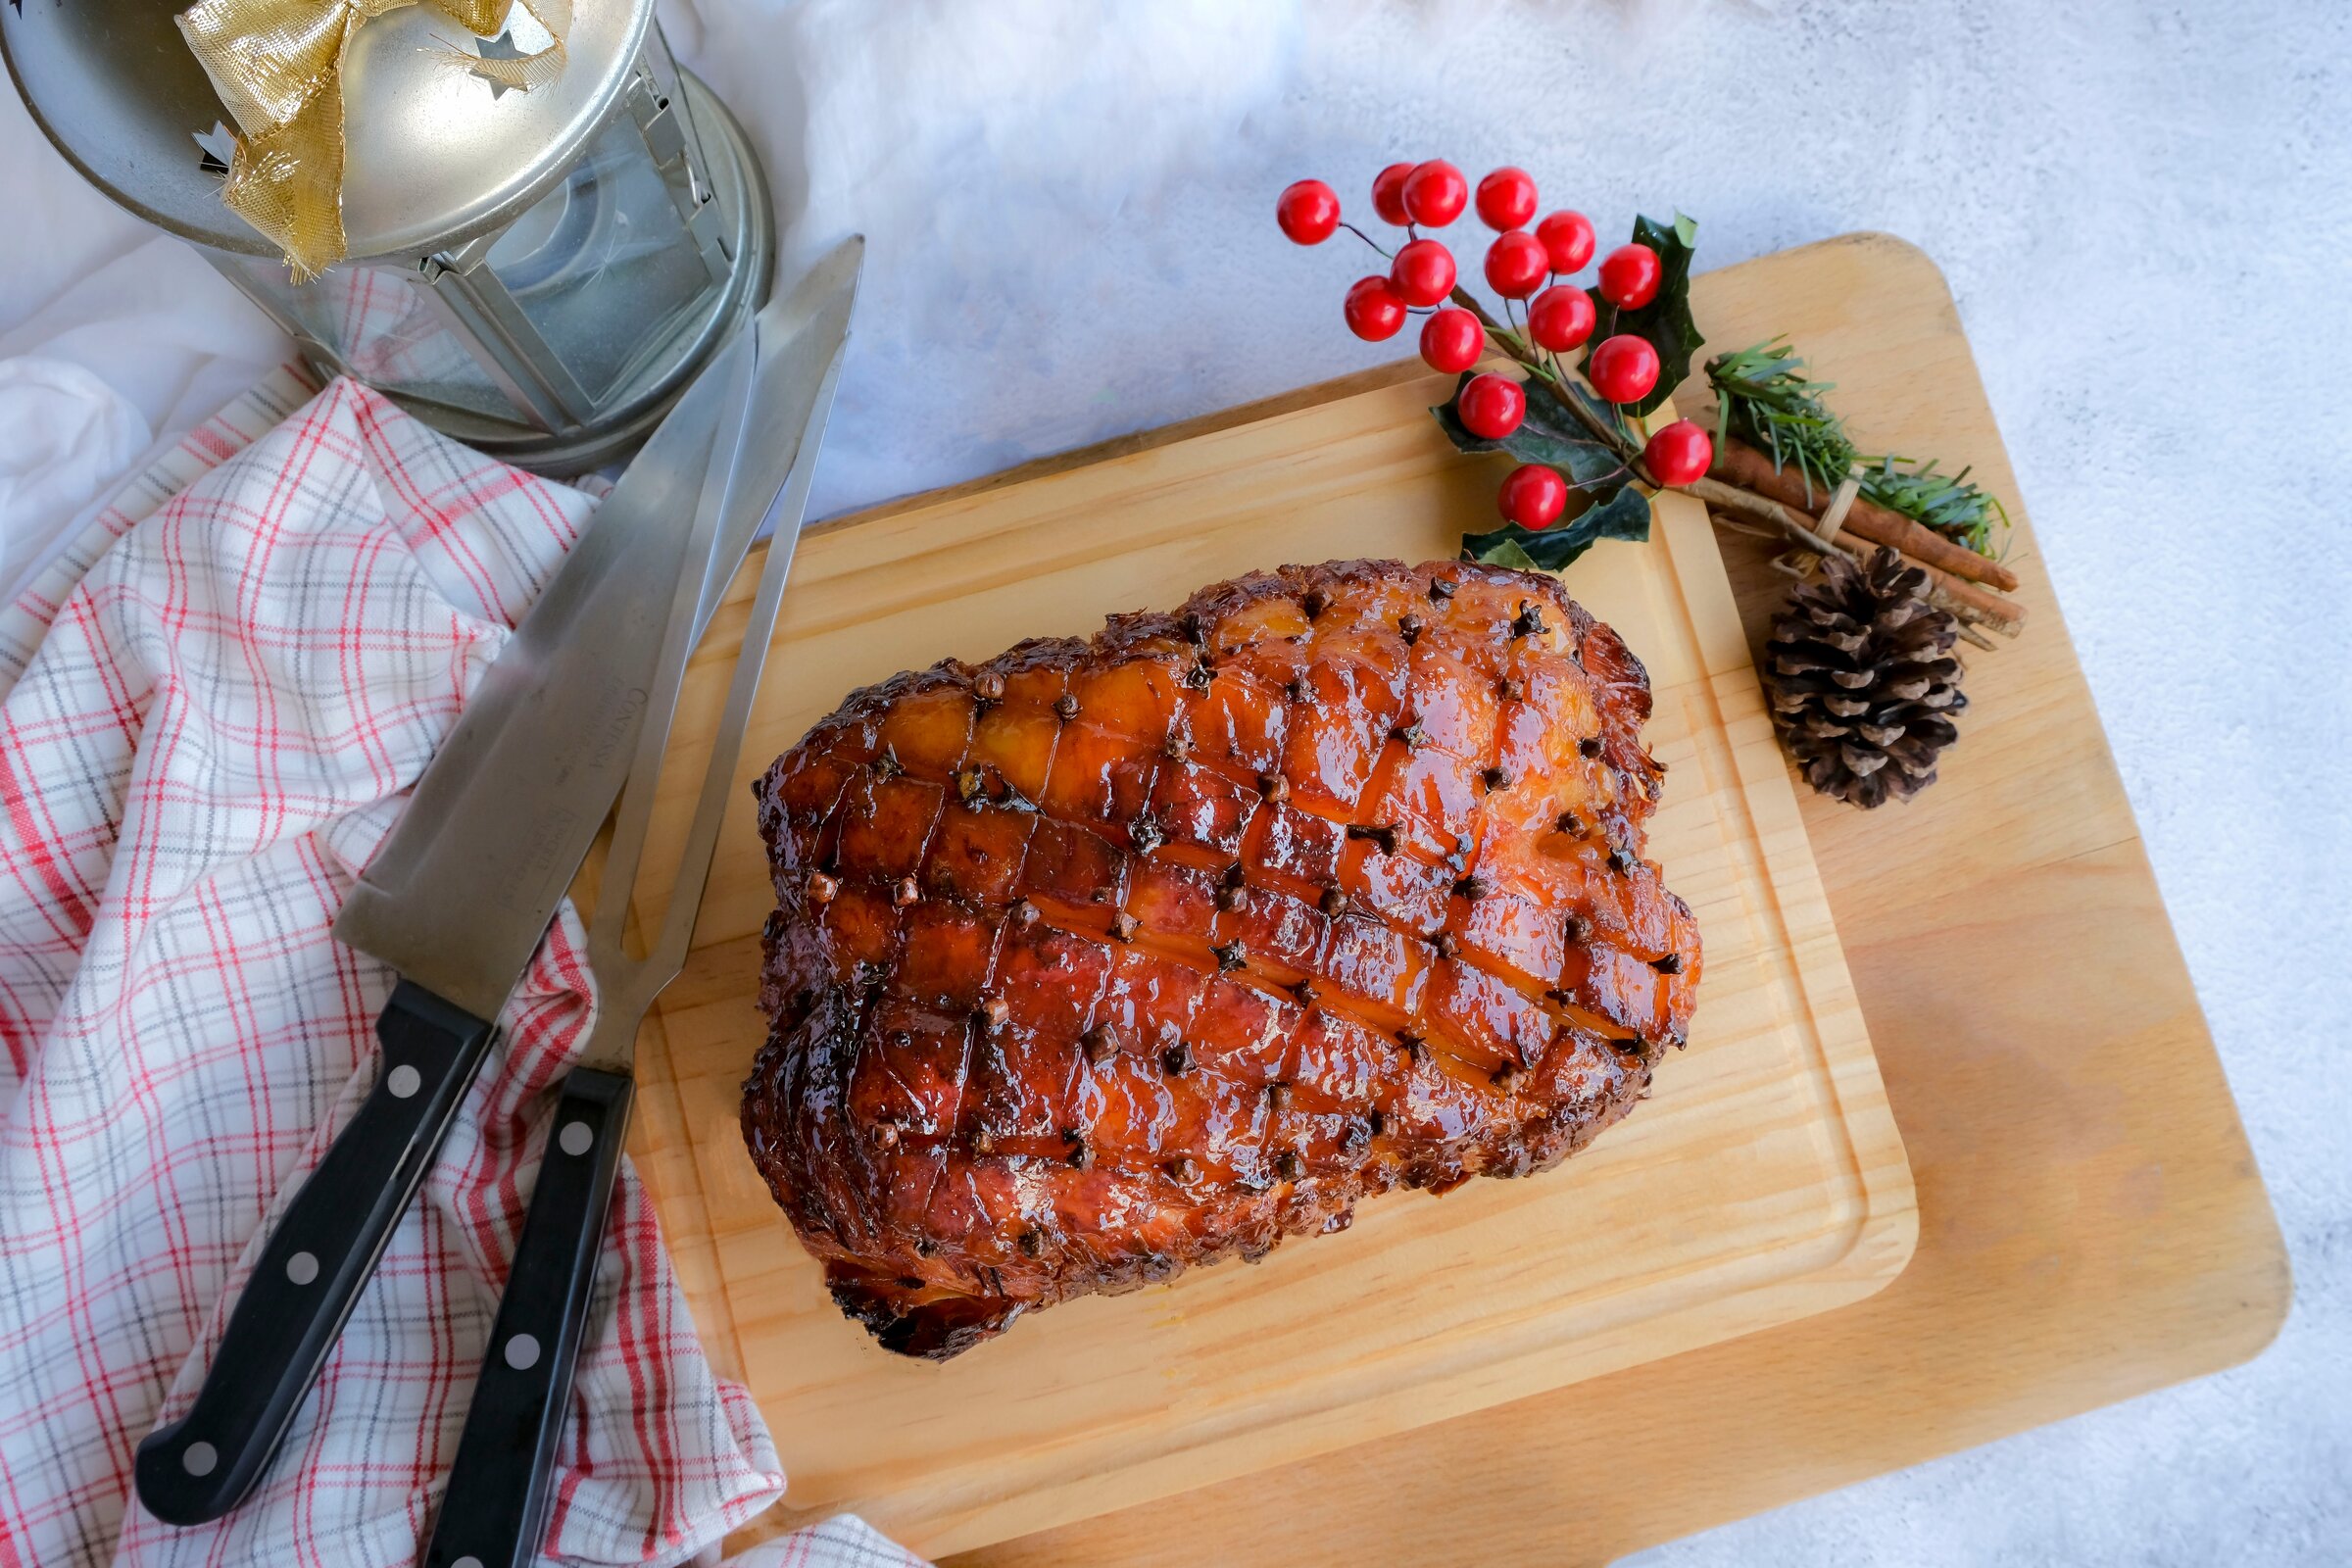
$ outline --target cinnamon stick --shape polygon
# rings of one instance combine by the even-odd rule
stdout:
[[[1844,519],[1843,530],[1873,543],[1886,545],[1924,564],[2009,593],[2020,585],[2013,571],[1922,524],[1861,497],[1855,497]],[[1791,509],[1818,517],[1828,504],[1831,491],[1815,488],[1809,499],[1804,478],[1791,467],[1776,466],[1768,455],[1734,437],[1726,436],[1716,449],[1710,475],[1766,497]]]
[[[1740,487],[1710,477],[1697,480],[1682,488],[1710,507],[1738,515],[1777,526],[1793,542],[1820,554],[1827,548],[1806,523],[1808,519],[1793,509]],[[1914,558],[1928,579],[1932,598],[1965,618],[1988,623],[2012,636],[2023,629],[2026,612],[2021,605]]]

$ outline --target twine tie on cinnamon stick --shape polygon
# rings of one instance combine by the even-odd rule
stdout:
[[[1850,466],[1847,474],[1831,497],[1820,518],[1815,533],[1826,548],[1837,548],[1845,518],[1860,492],[1861,470],[1859,464]]]

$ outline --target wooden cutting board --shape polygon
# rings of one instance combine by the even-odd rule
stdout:
[[[1863,813],[1809,794],[1799,801],[1915,1175],[1922,1231],[1914,1260],[1890,1287],[1852,1305],[1272,1470],[957,1554],[956,1568],[1200,1568],[1200,1564],[1418,1563],[1577,1568],[2232,1365],[2262,1350],[2288,1313],[2289,1261],[2035,541],[2068,526],[2064,515],[2030,522],[1950,292],[1932,260],[1892,235],[1842,235],[1695,277],[1695,315],[1716,349],[1790,334],[1866,449],[1934,454],[2008,500],[2030,630],[1994,655],[1969,655],[1970,712],[1934,789],[1909,807]],[[1774,547],[1720,534],[1752,644],[1787,586],[1766,565]],[[690,1279],[708,1279],[708,1250],[679,1257]]]
[[[1388,1434],[1851,1302],[1900,1272],[1918,1234],[1911,1182],[1785,768],[1774,745],[1711,526],[1694,503],[1668,497],[1650,544],[1601,546],[1571,571],[1571,590],[1646,662],[1658,699],[1649,744],[1672,770],[1649,849],[1698,916],[1708,955],[1690,1050],[1663,1066],[1654,1099],[1559,1172],[1367,1203],[1348,1234],[1287,1245],[1263,1264],[1197,1271],[1169,1286],[1054,1308],[946,1366],[890,1357],[839,1314],[745,1155],[736,1128],[737,1089],[764,1028],[755,1006],[759,927],[773,903],[746,791],[738,790],[687,971],[664,997],[645,1051],[638,1149],[713,1353],[750,1388],[773,1430],[793,1490],[774,1524],[848,1507],[931,1553],[974,1546]],[[1442,557],[1490,517],[1498,461],[1456,456],[1426,415],[1447,378],[1390,376],[1381,384],[1081,466],[885,510],[805,539],[741,771],[745,783],[852,688],[949,655],[980,659],[1028,634],[1086,633],[1109,611],[1176,604],[1196,585],[1263,565],[1350,556]],[[688,680],[671,758],[693,765],[705,752],[739,629],[748,570]],[[665,863],[699,765],[674,769],[651,858]]]

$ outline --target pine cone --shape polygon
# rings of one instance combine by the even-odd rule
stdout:
[[[1958,637],[1954,616],[1925,599],[1926,575],[1890,549],[1881,548],[1862,565],[1836,552],[1825,557],[1819,577],[1794,587],[1766,646],[1764,670],[1776,726],[1786,747],[1814,790],[1870,809],[1890,799],[1905,800],[1935,780],[1937,755],[1958,738],[1952,717],[1967,705],[1959,684],[1963,667],[1950,653]]]

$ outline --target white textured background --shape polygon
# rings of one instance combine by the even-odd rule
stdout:
[[[1358,258],[1285,245],[1269,221],[1273,194],[1293,176],[1323,175],[1358,210],[1371,172],[1395,157],[1449,156],[1471,173],[1514,161],[1614,236],[1637,208],[1700,217],[1702,269],[1853,228],[1886,228],[1925,247],[1950,278],[2169,905],[2295,1257],[2297,1305],[2278,1345],[2250,1366],[1658,1549],[1646,1564],[2336,1564],[2352,1558],[2352,933],[2344,910],[2352,874],[2352,443],[2345,412],[2352,361],[2352,7],[2315,0],[2157,7],[2121,4],[1273,4],[664,0],[674,41],[755,126],[802,255],[855,227],[872,239],[857,342],[818,488],[827,513],[1295,386],[1396,355],[1345,336],[1336,302]],[[0,471],[0,555],[83,469],[98,480],[275,347],[190,259],[152,247],[50,156],[11,102],[0,113],[12,157],[0,171],[0,358],[37,352],[117,388],[116,427],[32,492]],[[0,363],[0,423],[64,405],[10,385]]]

